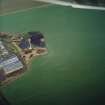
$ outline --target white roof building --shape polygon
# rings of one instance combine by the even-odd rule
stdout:
[[[18,58],[16,55],[11,56],[9,59],[3,61],[3,62],[0,63],[1,68],[2,67],[6,74],[8,74],[14,72],[23,68],[23,64],[22,63]]]

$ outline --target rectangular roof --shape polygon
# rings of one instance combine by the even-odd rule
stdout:
[[[18,58],[18,57],[14,55],[14,56],[6,60],[1,63],[0,64],[3,68],[6,74],[11,73],[20,69],[23,68],[23,64],[21,62]]]

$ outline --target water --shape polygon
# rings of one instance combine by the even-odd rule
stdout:
[[[9,101],[14,105],[53,105],[98,105],[102,102],[104,105],[105,103],[104,99],[105,95],[105,65],[105,28],[104,30],[105,24],[105,12],[97,11],[75,9],[66,7],[55,6],[46,7],[41,9],[34,9],[30,11],[22,13],[19,13],[2,17],[0,17],[1,22],[0,27],[0,31],[13,32],[24,32],[36,30],[37,31],[41,31],[45,36],[48,49],[48,54],[44,56],[38,57],[33,60],[29,70],[25,74],[25,75],[12,83],[7,87],[3,88],[4,94]]]

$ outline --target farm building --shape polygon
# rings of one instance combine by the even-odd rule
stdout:
[[[23,64],[22,63],[18,58],[16,55],[12,55],[11,57],[1,62],[0,64],[5,72],[5,74],[8,74],[14,72],[23,68]]]

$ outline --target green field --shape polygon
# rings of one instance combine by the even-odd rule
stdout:
[[[35,58],[32,63],[29,70],[25,73],[25,75],[12,83],[9,86],[2,89],[5,95],[10,102],[14,105],[105,105],[104,96],[105,98],[105,12],[103,11],[84,10],[76,9],[70,7],[52,6],[48,6],[50,7],[41,8],[19,13],[0,17],[0,31],[15,32],[40,31],[45,35],[46,42],[48,49],[48,53],[47,55]]]

